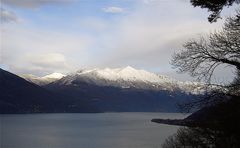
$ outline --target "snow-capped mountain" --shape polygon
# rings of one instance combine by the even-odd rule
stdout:
[[[161,90],[170,90],[168,91],[180,90],[186,92],[196,94],[194,93],[199,93],[204,89],[202,89],[204,85],[199,83],[193,82],[184,82],[178,81],[167,76],[165,76],[153,73],[148,72],[144,70],[138,70],[133,68],[129,66],[122,68],[116,68],[112,69],[108,68],[100,69],[88,69],[80,70],[75,73],[69,75],[53,83],[58,83],[58,85],[78,85],[79,82],[84,82],[89,84],[93,84],[99,86],[110,86],[122,88],[135,88],[140,89]]]
[[[105,112],[134,111],[148,112],[149,111],[153,112],[157,111],[170,112],[175,112],[178,110],[176,104],[179,103],[188,101],[193,98],[197,97],[198,91],[201,85],[198,83],[181,82],[166,76],[161,75],[149,72],[142,70],[135,69],[129,66],[121,68],[106,68],[102,69],[98,68],[94,69],[84,69],[68,75],[60,79],[49,84],[44,86],[45,88],[68,98],[74,98],[77,100],[90,101],[90,104]]]
[[[42,77],[38,77],[34,75],[29,74],[23,75],[20,76],[22,77],[28,81],[36,84],[41,86],[46,85],[62,78],[66,76],[66,75],[59,73],[53,73]]]
[[[50,74],[43,77],[41,78],[46,79],[60,79],[65,76],[66,76],[66,75],[59,73],[55,73],[57,72]]]

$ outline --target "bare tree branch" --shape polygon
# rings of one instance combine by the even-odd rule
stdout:
[[[205,81],[207,85],[205,89],[206,89],[206,93],[202,95],[197,99],[179,105],[181,110],[188,111],[192,109],[201,108],[205,106],[212,105],[218,102],[227,100],[232,97],[236,98],[240,98],[240,10],[237,10],[237,15],[234,17],[228,17],[222,29],[222,30],[211,33],[208,38],[201,38],[197,40],[190,40],[182,46],[185,47],[179,52],[174,54],[171,62],[174,67],[179,69],[177,71],[184,73],[188,73],[199,80]],[[214,74],[216,68],[221,65],[225,65],[229,66],[234,67],[236,71],[236,75],[234,80],[231,84],[227,85],[222,85],[212,84],[211,79]]]

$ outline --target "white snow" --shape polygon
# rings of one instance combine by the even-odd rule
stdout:
[[[60,73],[54,73],[47,75],[43,77],[37,77],[30,74],[26,79],[30,81],[39,85],[45,85],[55,81],[61,85],[78,85],[75,83],[71,83],[76,80],[88,83],[92,83],[96,85],[103,86],[111,86],[123,88],[131,88],[131,87],[143,89],[166,90],[172,91],[176,90],[180,90],[184,92],[195,94],[203,93],[205,85],[201,83],[195,82],[190,82],[188,81],[184,82],[173,79],[167,76],[157,74],[153,73],[143,70],[139,70],[129,66],[121,68],[107,68],[99,69],[101,68],[90,69],[86,69],[80,70],[67,76]]]
[[[40,77],[44,79],[45,78],[51,78],[56,79],[60,79],[65,76],[66,76],[66,75],[59,73],[55,73],[57,72],[50,74],[43,77]]]
[[[67,85],[71,85],[72,81],[76,80],[88,82],[86,83],[93,83],[97,85],[110,86],[114,86],[124,88],[129,88],[131,87],[147,89],[164,90],[166,90],[173,91],[177,89],[190,93],[197,94],[202,92],[204,84],[201,84],[197,82],[187,82],[189,81],[184,82],[178,81],[167,76],[157,74],[148,72],[144,70],[139,70],[129,66],[121,68],[106,68],[102,69],[98,68],[92,69],[85,69],[77,71],[76,73],[66,77],[62,81],[61,83]]]
[[[148,72],[144,70],[138,70],[133,68],[129,66],[126,67],[122,68],[116,68],[112,69],[108,68],[102,69],[82,70],[80,72],[76,73],[81,76],[96,77],[98,77],[104,79],[114,81],[120,80],[129,81],[138,81],[156,83],[168,81],[172,81],[169,79],[166,78],[168,77],[161,77],[153,73]]]
[[[44,85],[45,85],[60,79],[66,76],[66,75],[59,73],[53,73],[42,77],[38,77],[34,75],[30,74],[27,74],[21,76],[28,81],[29,81],[41,86]]]

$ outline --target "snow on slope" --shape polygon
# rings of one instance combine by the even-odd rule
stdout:
[[[194,82],[184,82],[178,81],[169,77],[161,75],[148,72],[144,70],[138,70],[133,68],[129,66],[122,68],[116,68],[112,69],[108,68],[102,69],[90,69],[80,70],[75,73],[71,74],[56,82],[60,84],[61,85],[76,85],[80,82],[83,82],[97,85],[102,86],[111,86],[125,88],[131,88],[129,87],[142,89],[163,90],[167,90],[171,91],[178,90],[183,91],[189,93],[197,94],[202,92],[203,88],[204,85],[199,83]]]
[[[77,73],[80,76],[89,76],[102,78],[108,80],[115,81],[119,80],[130,81],[139,81],[155,83],[160,81],[164,82],[166,81],[170,81],[170,79],[166,78],[165,80],[161,79],[160,78],[158,75],[142,70],[137,70],[129,66],[128,66],[124,68],[120,68],[110,69],[108,68],[102,69],[84,70]]]
[[[43,77],[41,78],[44,79],[60,79],[65,76],[66,76],[66,75],[59,73],[55,73],[57,72],[50,74]]]
[[[60,73],[53,73],[42,77],[38,77],[30,74],[26,74],[21,76],[22,77],[28,81],[36,84],[41,86],[46,85],[50,83],[60,79],[66,76],[67,75],[64,75]]]

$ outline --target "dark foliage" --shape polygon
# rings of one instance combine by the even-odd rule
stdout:
[[[228,7],[232,5],[234,3],[239,4],[240,2],[240,0],[190,0],[191,4],[195,7],[199,7],[209,9],[207,10],[211,12],[211,13],[208,18],[209,23],[210,22],[214,22],[217,21],[218,18],[220,18],[220,14],[224,7]]]
[[[186,43],[183,50],[178,53],[174,54],[173,58],[172,63],[181,72],[188,72],[191,76],[195,77],[199,80],[206,80],[204,81],[210,85],[206,89],[206,93],[202,98],[196,99],[191,102],[182,104],[181,108],[189,110],[196,107],[200,108],[208,105],[212,105],[217,102],[226,99],[230,97],[239,96],[239,81],[240,77],[239,73],[240,69],[240,12],[238,9],[236,16],[228,18],[225,23],[221,31],[215,32],[210,34],[209,38],[202,38],[199,40],[191,40]],[[236,75],[234,80],[231,84],[223,86],[214,84],[211,83],[211,79],[214,72],[216,68],[221,65],[224,66],[230,66],[236,69]]]
[[[211,88],[206,90],[207,93],[202,97],[189,103],[184,104],[180,107],[189,109],[198,107],[201,109],[183,120],[177,120],[172,122],[181,125],[189,127],[187,128],[182,128],[174,135],[168,138],[162,146],[164,148],[182,148],[186,147],[191,148],[239,148],[240,146],[240,91],[240,11],[237,11],[237,15],[234,17],[229,17],[224,25],[222,31],[216,32],[211,34],[208,40],[203,38],[198,41],[193,40],[188,42],[184,45],[185,49],[173,56],[173,65],[180,69],[181,72],[188,72],[195,77],[206,80],[210,87],[205,88]],[[226,65],[234,67],[236,71],[236,74],[233,82],[228,85],[223,86],[211,84],[211,78],[214,71],[220,65]],[[234,1],[215,1],[212,4],[211,1],[194,1],[204,3],[207,5],[202,5],[203,8],[213,6],[212,11],[217,11],[225,5],[231,5]],[[223,3],[217,7],[218,6],[214,3],[219,4],[221,2]],[[170,119],[167,123],[171,123]],[[195,3],[196,6],[199,3]],[[158,120],[164,122],[164,121]]]
[[[195,148],[224,148],[236,148],[240,147],[240,107],[240,102],[239,98],[232,98],[229,100],[209,107],[205,107],[198,111],[181,121],[182,125],[189,126],[185,128],[180,128],[178,132],[174,135],[168,138],[163,145],[163,148],[180,148],[184,147]]]
[[[172,63],[177,69],[178,67],[180,72],[188,72],[191,76],[196,77],[199,79],[203,79],[209,82],[214,71],[218,66],[224,64],[235,67],[236,69],[240,70],[240,13],[238,10],[236,17],[229,17],[223,27],[222,31],[215,32],[211,34],[208,38],[202,38],[198,40],[191,40],[184,44],[184,48],[180,52],[173,55]]]
[[[214,138],[211,136],[213,135],[212,131],[206,130],[208,129],[194,128],[180,128],[177,132],[177,133],[172,136],[168,137],[168,139],[162,144],[162,148],[186,148],[184,147],[191,148],[213,148]]]

